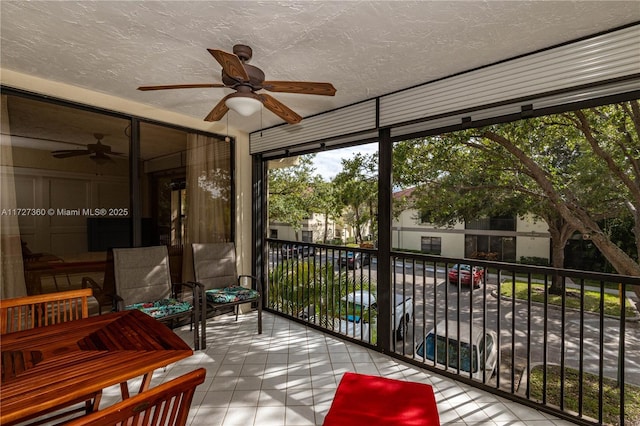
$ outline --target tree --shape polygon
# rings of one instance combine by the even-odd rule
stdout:
[[[298,156],[294,166],[278,168],[270,168],[268,176],[268,211],[269,221],[286,223],[292,225],[298,241],[298,233],[302,226],[303,219],[311,214],[312,199],[313,193],[311,189],[313,168],[313,155]]]
[[[333,181],[338,199],[341,203],[349,208],[350,212],[347,217],[354,229],[356,242],[363,242],[362,229],[365,224],[371,223],[372,234],[377,236],[377,222],[376,218],[377,194],[377,154],[365,155],[357,152],[352,159],[342,159],[342,171],[336,175]]]
[[[342,207],[337,198],[334,185],[330,182],[326,182],[320,176],[315,176],[312,186],[313,188],[312,210],[323,215],[324,217],[323,243],[327,243],[328,237],[328,228],[330,220],[335,222],[339,220]]]
[[[631,214],[635,220],[636,247],[639,246],[640,177],[638,131],[640,127],[640,109],[637,101],[503,124],[399,143],[394,149],[394,178],[396,184],[405,187],[415,184],[414,199],[425,219],[437,224],[451,224],[458,220],[469,220],[482,215],[534,213],[548,224],[553,244],[553,266],[564,267],[564,246],[576,230],[588,236],[620,274],[640,275],[640,267],[635,259],[619,247],[598,225],[604,220]]]
[[[573,233],[554,213],[531,189],[533,182],[521,174],[503,150],[480,144],[473,130],[446,135],[401,142],[394,147],[394,184],[414,187],[411,196],[405,201],[394,198],[394,211],[411,207],[418,210],[419,220],[441,226],[451,226],[460,221],[467,222],[493,216],[521,216],[531,214],[547,222],[554,248],[552,261],[555,267],[564,267],[564,246]],[[558,283],[550,291],[560,291]]]
[[[497,144],[510,153],[523,169],[539,186],[541,193],[562,219],[583,234],[589,235],[595,245],[616,270],[620,274],[640,276],[640,266],[634,258],[617,246],[601,228],[598,221],[619,213],[623,205],[632,213],[635,222],[636,246],[640,240],[640,227],[638,211],[640,211],[640,168],[639,164],[640,144],[640,108],[637,100],[586,110],[582,110],[542,119],[547,126],[563,129],[570,135],[581,134],[580,138],[568,138],[560,142],[569,142],[575,145],[580,154],[566,170],[550,167],[538,158],[538,150],[533,151],[523,143],[541,140],[518,140],[500,129],[490,128],[481,129],[480,133],[486,140]]]

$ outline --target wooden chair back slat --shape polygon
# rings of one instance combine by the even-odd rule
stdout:
[[[106,408],[74,420],[64,425],[69,426],[84,426],[88,425],[95,426],[131,425],[158,426],[162,425],[185,426],[196,387],[205,381],[206,372],[205,368],[200,368],[170,381],[145,391]]]
[[[92,295],[92,289],[80,289],[67,291],[0,300],[0,334],[56,324],[77,319],[89,317],[88,300]]]

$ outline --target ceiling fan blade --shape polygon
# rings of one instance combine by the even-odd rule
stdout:
[[[282,92],[304,94],[334,96],[336,92],[335,88],[331,83],[309,82],[283,81],[265,81],[262,85],[263,89],[274,92]]]
[[[218,103],[204,119],[206,121],[218,121],[230,110],[226,105],[225,100],[231,95],[227,95]]]
[[[260,94],[258,95],[262,100],[264,105],[268,109],[290,124],[294,124],[299,123],[303,118],[282,103],[274,98],[267,94]]]
[[[207,49],[210,53],[220,64],[227,75],[236,80],[245,81],[249,81],[249,76],[244,67],[242,62],[237,55],[216,49]]]
[[[66,158],[90,154],[93,151],[87,150],[62,150],[58,151],[53,151],[52,154],[55,158]]]
[[[166,85],[144,86],[137,87],[137,90],[144,91],[162,90],[173,89],[177,89],[200,88],[222,88],[227,87],[223,84],[208,84],[204,83],[202,84],[188,84]]]

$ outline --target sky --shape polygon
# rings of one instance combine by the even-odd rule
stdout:
[[[341,161],[344,158],[352,159],[354,155],[359,152],[368,155],[377,152],[378,148],[378,143],[372,143],[368,144],[345,148],[323,151],[317,153],[314,160],[315,174],[320,176],[326,181],[333,179],[337,173],[338,173],[342,170]]]

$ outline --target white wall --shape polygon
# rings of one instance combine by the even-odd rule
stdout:
[[[22,238],[32,252],[50,252],[62,257],[86,253],[88,249],[86,215],[74,215],[72,210],[85,208],[96,209],[107,206],[111,208],[128,208],[129,204],[128,179],[114,176],[99,176],[87,174],[20,168],[15,168],[14,173],[17,203],[21,208],[52,209],[56,212],[39,215],[20,215],[18,219]]]

